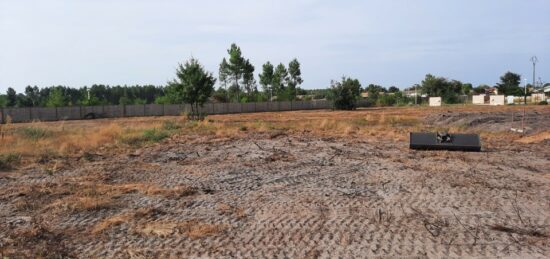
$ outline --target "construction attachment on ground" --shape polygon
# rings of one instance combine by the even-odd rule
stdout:
[[[481,146],[480,139],[478,134],[462,134],[436,133],[418,133],[410,132],[410,149],[423,150],[438,150],[461,151],[468,151],[477,152],[481,151]]]

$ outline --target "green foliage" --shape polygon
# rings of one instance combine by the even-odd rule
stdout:
[[[441,77],[436,77],[430,74],[428,74],[422,82],[421,87],[422,93],[424,93],[431,97],[442,97],[443,103],[457,103],[459,99],[458,100],[458,96],[462,91],[462,82],[455,80],[449,81],[448,79]]]
[[[288,100],[286,93],[288,78],[288,72],[284,64],[280,63],[275,69],[273,77],[272,84],[274,95],[275,95],[277,96],[277,100],[280,101]]]
[[[7,107],[8,99],[7,100],[7,95],[0,95],[0,108],[2,108]]]
[[[240,93],[242,92],[241,85],[245,88],[247,95],[250,96],[257,92],[256,86],[256,82],[254,78],[254,67],[249,60],[244,58],[242,55],[241,49],[234,42],[227,51],[229,55],[229,59],[227,61],[224,57],[220,64],[219,71],[219,78],[223,85],[227,88],[227,84],[235,86],[237,94],[237,100],[240,100]]]
[[[329,96],[329,100],[331,100],[335,109],[344,110],[352,110],[356,108],[356,102],[360,95],[361,89],[361,85],[357,79],[354,79],[343,77],[341,82],[333,81],[332,80],[331,87]]]
[[[63,92],[64,91],[60,88],[56,88],[51,91],[50,91],[48,99],[46,103],[46,106],[49,107],[60,107],[68,105]]]
[[[40,102],[40,91],[38,87],[37,86],[31,87],[30,85],[25,88],[25,99],[27,99],[28,106],[33,106],[31,107],[38,106],[39,106]]]
[[[369,84],[366,89],[366,90],[368,93],[368,98],[372,103],[376,103],[379,98],[379,96],[384,94],[387,93],[387,90],[383,87],[382,86],[373,84]]]
[[[466,84],[462,84],[461,91],[462,89],[462,94],[465,95],[470,95],[472,93],[473,89],[473,85],[469,83],[464,83]]]
[[[191,104],[192,110],[192,116],[197,116],[198,120],[198,114],[199,106],[202,106],[212,94],[214,90],[214,85],[216,80],[211,73],[206,71],[198,61],[197,59],[192,58],[184,64],[180,64],[176,72],[176,77],[173,81],[169,82],[168,95],[175,100],[179,100]]]
[[[219,89],[214,92],[212,97],[217,101],[220,102],[224,103],[225,102],[229,102],[229,98],[228,93],[226,89],[220,87]]]
[[[396,104],[397,102],[397,100],[395,96],[393,95],[386,94],[384,95],[379,96],[377,103],[378,106],[392,106]]]
[[[302,80],[301,73],[300,64],[296,58],[289,63],[288,68],[288,91],[289,99],[294,100],[292,99],[296,99],[297,87],[303,83],[303,78]]]
[[[497,84],[497,88],[499,92],[499,94],[508,95],[519,96],[523,96],[524,92],[520,86],[521,78],[520,74],[516,74],[511,72],[507,72],[502,76],[500,78],[500,83]]]
[[[472,89],[473,93],[476,94],[485,94],[485,89],[490,88],[490,86],[483,84],[481,85],[480,85]]]
[[[262,68],[263,69],[261,74],[259,74],[260,82],[260,83],[263,87],[264,92],[268,94],[271,98],[273,94],[272,92],[273,88],[272,88],[274,76],[274,67],[269,61],[263,65]]]
[[[548,102],[546,101],[542,101],[537,104],[539,105],[548,105]]]
[[[24,138],[33,140],[37,140],[51,136],[53,133],[49,130],[43,128],[33,127],[22,127],[24,128],[20,128],[17,130],[18,134]]]
[[[390,86],[388,90],[389,93],[396,93],[400,92],[400,89],[398,87],[394,86]]]
[[[143,137],[145,141],[150,142],[158,142],[168,137],[170,137],[169,136],[168,132],[160,130],[154,129],[148,129],[143,132]]]
[[[7,170],[11,169],[20,163],[21,159],[21,155],[16,153],[7,153],[5,154],[0,154],[0,170]]]
[[[6,96],[7,101],[6,106],[9,107],[13,107],[16,105],[17,101],[17,96],[16,91],[12,88],[10,87],[7,89]]]
[[[159,142],[166,138],[170,137],[170,132],[166,130],[154,129],[146,129],[148,130],[144,130],[141,134],[135,135],[126,136],[122,136],[120,140],[123,143],[128,145],[137,146],[150,143],[154,143]]]

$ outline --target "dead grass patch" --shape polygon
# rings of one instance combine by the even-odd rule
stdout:
[[[224,215],[232,215],[237,217],[238,218],[242,218],[246,217],[245,209],[236,207],[223,203],[218,203],[216,207],[219,214]]]
[[[145,235],[151,235],[155,236],[166,237],[174,235],[184,235],[190,238],[195,239],[201,238],[209,236],[214,236],[220,234],[225,231],[228,227],[225,225],[219,224],[215,224],[203,223],[197,220],[190,220],[192,221],[178,222],[174,222],[158,221],[147,223],[143,225],[136,227],[135,231],[140,234]]]
[[[529,144],[538,143],[542,142],[546,140],[550,140],[550,130],[546,131],[544,131],[533,135],[524,137],[517,140],[516,141],[516,142],[524,144]]]

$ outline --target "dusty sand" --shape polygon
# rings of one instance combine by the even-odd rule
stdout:
[[[363,139],[352,135],[345,137],[321,137],[306,133],[251,133],[236,137],[198,136],[178,136],[150,146],[117,154],[99,151],[79,160],[60,172],[50,174],[32,166],[18,171],[0,174],[0,253],[14,257],[62,256],[83,258],[98,257],[135,258],[198,257],[222,258],[239,257],[258,258],[269,257],[311,258],[414,257],[550,257],[550,140],[543,140],[529,145],[515,142],[486,145],[481,153],[408,150],[408,142],[385,139]]]

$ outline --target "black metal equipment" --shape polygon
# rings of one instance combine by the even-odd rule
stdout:
[[[441,150],[458,151],[462,151],[481,152],[481,144],[480,139],[478,134],[459,134],[437,133],[416,133],[410,132],[410,149],[421,150]]]

